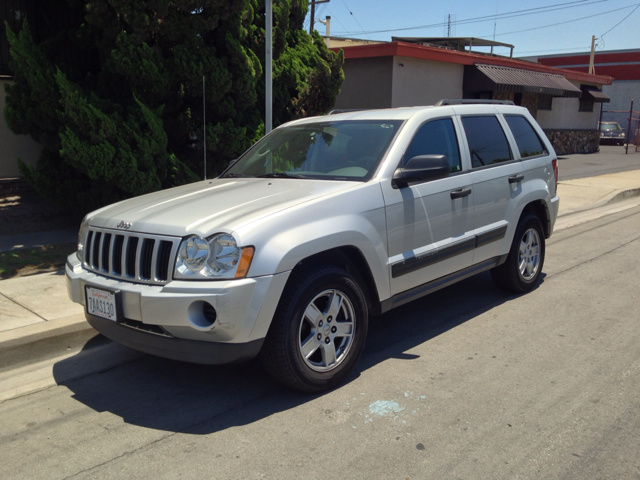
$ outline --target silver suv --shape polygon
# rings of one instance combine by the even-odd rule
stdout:
[[[497,285],[513,292],[527,292],[536,286],[544,263],[545,239],[551,235],[558,211],[556,155],[544,134],[526,109],[501,102],[467,104],[463,101],[442,101],[437,106],[347,112],[295,121],[275,129],[234,162],[220,177],[127,200],[88,214],[79,230],[78,251],[67,258],[66,275],[70,299],[85,305],[87,322],[107,337],[135,349],[173,359],[210,364],[243,361],[259,355],[268,371],[281,383],[303,391],[319,391],[336,386],[346,378],[363,352],[369,316],[380,314],[488,269]]]

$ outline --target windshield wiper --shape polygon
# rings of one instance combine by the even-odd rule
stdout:
[[[229,174],[225,174],[222,178],[251,178],[255,177],[254,175],[235,173],[227,173]]]
[[[271,173],[259,175],[256,177],[261,178],[293,178],[300,179],[307,178],[307,177],[303,175],[291,174],[283,172],[278,172],[274,173]]]

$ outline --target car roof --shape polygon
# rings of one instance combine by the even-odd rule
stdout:
[[[286,123],[282,126],[290,126],[316,123],[320,121],[370,120],[406,120],[417,114],[426,110],[441,110],[449,114],[454,113],[463,114],[467,112],[472,113],[476,113],[480,110],[486,109],[487,112],[495,113],[497,111],[503,113],[511,113],[527,111],[524,107],[509,105],[487,104],[478,103],[474,104],[455,105],[402,107],[379,109],[368,109],[345,111],[339,113],[305,118]]]

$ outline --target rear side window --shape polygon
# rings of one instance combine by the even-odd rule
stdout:
[[[461,171],[461,163],[458,144],[452,120],[449,117],[428,122],[419,128],[402,158],[405,165],[411,158],[421,155],[445,155],[449,162],[451,174],[452,173]]]
[[[548,153],[544,145],[529,122],[525,117],[514,115],[505,115],[505,118],[515,138],[520,154],[521,158],[543,155]]]
[[[509,145],[504,132],[497,118],[492,115],[487,116],[476,116],[462,117],[462,121],[469,146],[473,169],[511,160],[513,159]]]

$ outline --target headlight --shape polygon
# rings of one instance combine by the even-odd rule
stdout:
[[[619,137],[620,136],[623,137],[625,137],[625,133],[624,132],[620,133]]]
[[[197,236],[189,237],[183,240],[179,248],[174,273],[174,279],[217,279],[242,278],[246,276],[254,251],[253,247],[239,248],[233,235],[225,234],[217,234],[207,239]]]
[[[87,235],[89,227],[89,223],[86,216],[82,221],[78,234],[78,239],[77,250],[76,254],[78,259],[84,264],[84,255],[85,245],[84,245]]]

